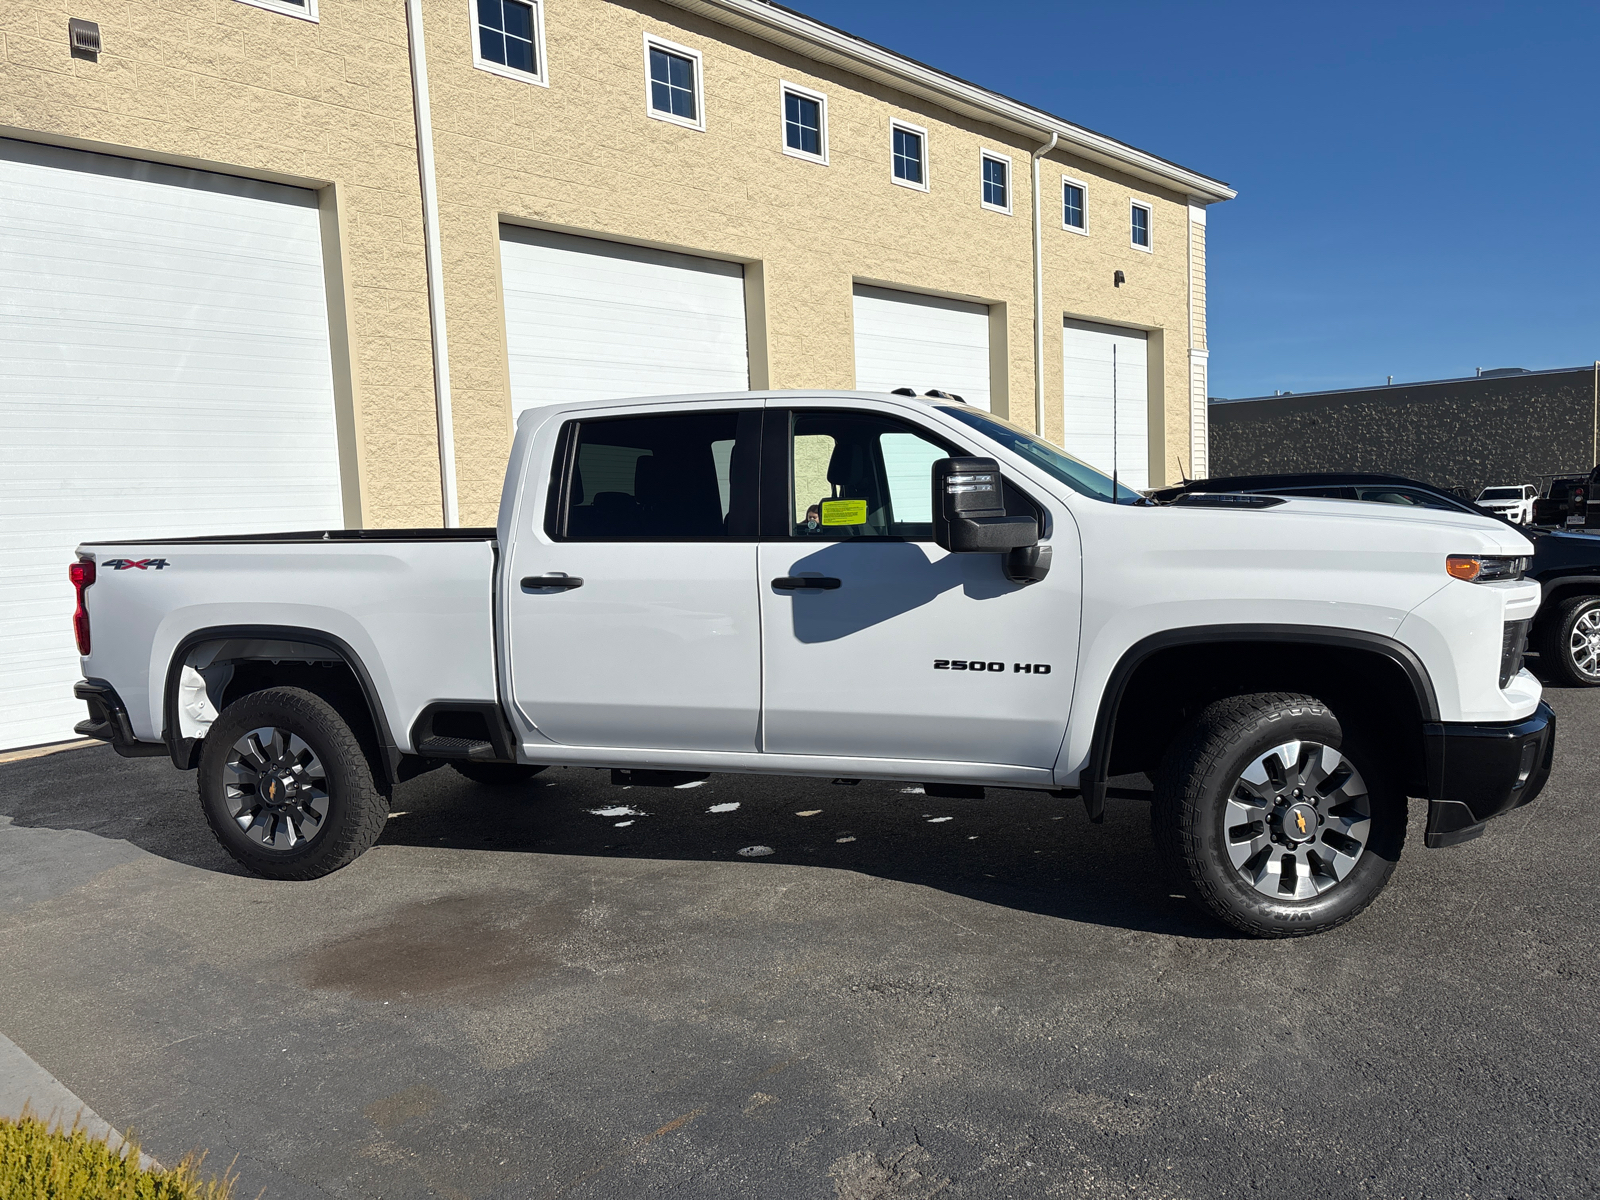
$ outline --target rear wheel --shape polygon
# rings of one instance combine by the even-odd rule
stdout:
[[[1159,771],[1152,810],[1153,833],[1166,858],[1218,917],[1244,932],[1261,937],[1291,937],[1323,932],[1352,919],[1377,897],[1391,876],[1405,837],[1406,805],[1385,761],[1346,734],[1327,706],[1308,696],[1270,692],[1216,701],[1200,713],[1169,750]]]
[[[307,690],[279,687],[252,693],[227,706],[208,731],[198,770],[199,791],[206,819],[222,847],[247,869],[274,879],[306,880],[323,876],[353,861],[376,841],[387,820],[388,802],[376,785],[371,764],[349,724],[329,703]]]
[[[1541,622],[1538,631],[1538,647],[1541,665],[1559,682],[1568,686],[1589,687],[1600,685],[1600,596],[1578,596],[1563,601],[1549,618]]]
[[[459,774],[476,783],[488,786],[515,786],[523,783],[545,770],[548,766],[504,763],[485,763],[466,761],[454,761],[450,764]]]

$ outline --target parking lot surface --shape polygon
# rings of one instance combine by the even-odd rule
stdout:
[[[1555,771],[1543,797],[1461,848],[1426,851],[1415,805],[1409,847],[1385,895],[1354,924],[1315,939],[1262,943],[1231,935],[1159,872],[1143,802],[1113,799],[1104,826],[1089,825],[1078,802],[993,790],[985,801],[938,801],[895,784],[842,785],[722,776],[692,790],[613,789],[602,771],[551,769],[520,790],[483,789],[444,769],[398,787],[383,840],[353,866],[315,883],[273,883],[242,874],[215,844],[200,814],[192,775],[95,747],[0,765],[0,1029],[114,1125],[134,1127],[159,1160],[205,1147],[212,1169],[236,1163],[240,1197],[832,1197],[1571,1196],[1595,1194],[1600,1167],[1600,999],[1597,994],[1600,694],[1550,690],[1561,721]]]

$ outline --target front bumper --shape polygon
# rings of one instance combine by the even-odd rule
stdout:
[[[1556,724],[1554,710],[1542,700],[1534,713],[1520,721],[1491,724],[1434,723],[1423,727],[1429,786],[1429,811],[1425,840],[1429,848],[1455,845],[1481,835],[1488,820],[1534,801],[1546,783],[1553,758]]]
[[[150,757],[168,754],[168,749],[164,743],[141,742],[135,739],[124,703],[110,684],[99,679],[84,679],[74,685],[74,695],[88,704],[89,718],[75,725],[74,732],[81,736],[108,741],[117,754],[125,757]]]

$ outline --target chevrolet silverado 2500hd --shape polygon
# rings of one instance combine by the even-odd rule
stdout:
[[[447,762],[477,782],[516,782],[553,763],[608,768],[635,784],[680,783],[715,771],[908,780],[944,795],[979,797],[987,785],[1079,796],[1099,821],[1111,777],[1145,771],[1154,782],[1153,833],[1162,853],[1220,918],[1261,937],[1315,933],[1354,917],[1383,889],[1402,850],[1408,796],[1427,800],[1426,844],[1450,846],[1540,793],[1551,763],[1555,721],[1521,655],[1540,589],[1521,577],[1530,543],[1490,517],[1307,498],[1194,494],[1157,506],[1008,422],[953,401],[866,393],[806,392],[693,396],[537,407],[520,415],[495,529],[338,531],[81,545],[73,568],[88,734],[197,772],[203,810],[220,843],[247,868],[277,879],[311,879],[351,862],[380,835],[393,784]]]

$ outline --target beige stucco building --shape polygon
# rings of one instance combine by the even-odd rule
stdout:
[[[11,489],[0,496],[0,530],[35,557],[0,667],[19,730],[57,684],[34,666],[60,656],[60,564],[85,537],[359,525],[491,523],[516,412],[529,405],[581,396],[778,388],[946,389],[1032,428],[1139,487],[1206,470],[1205,214],[1233,191],[1209,178],[759,0],[9,0],[0,7],[0,448]]]

